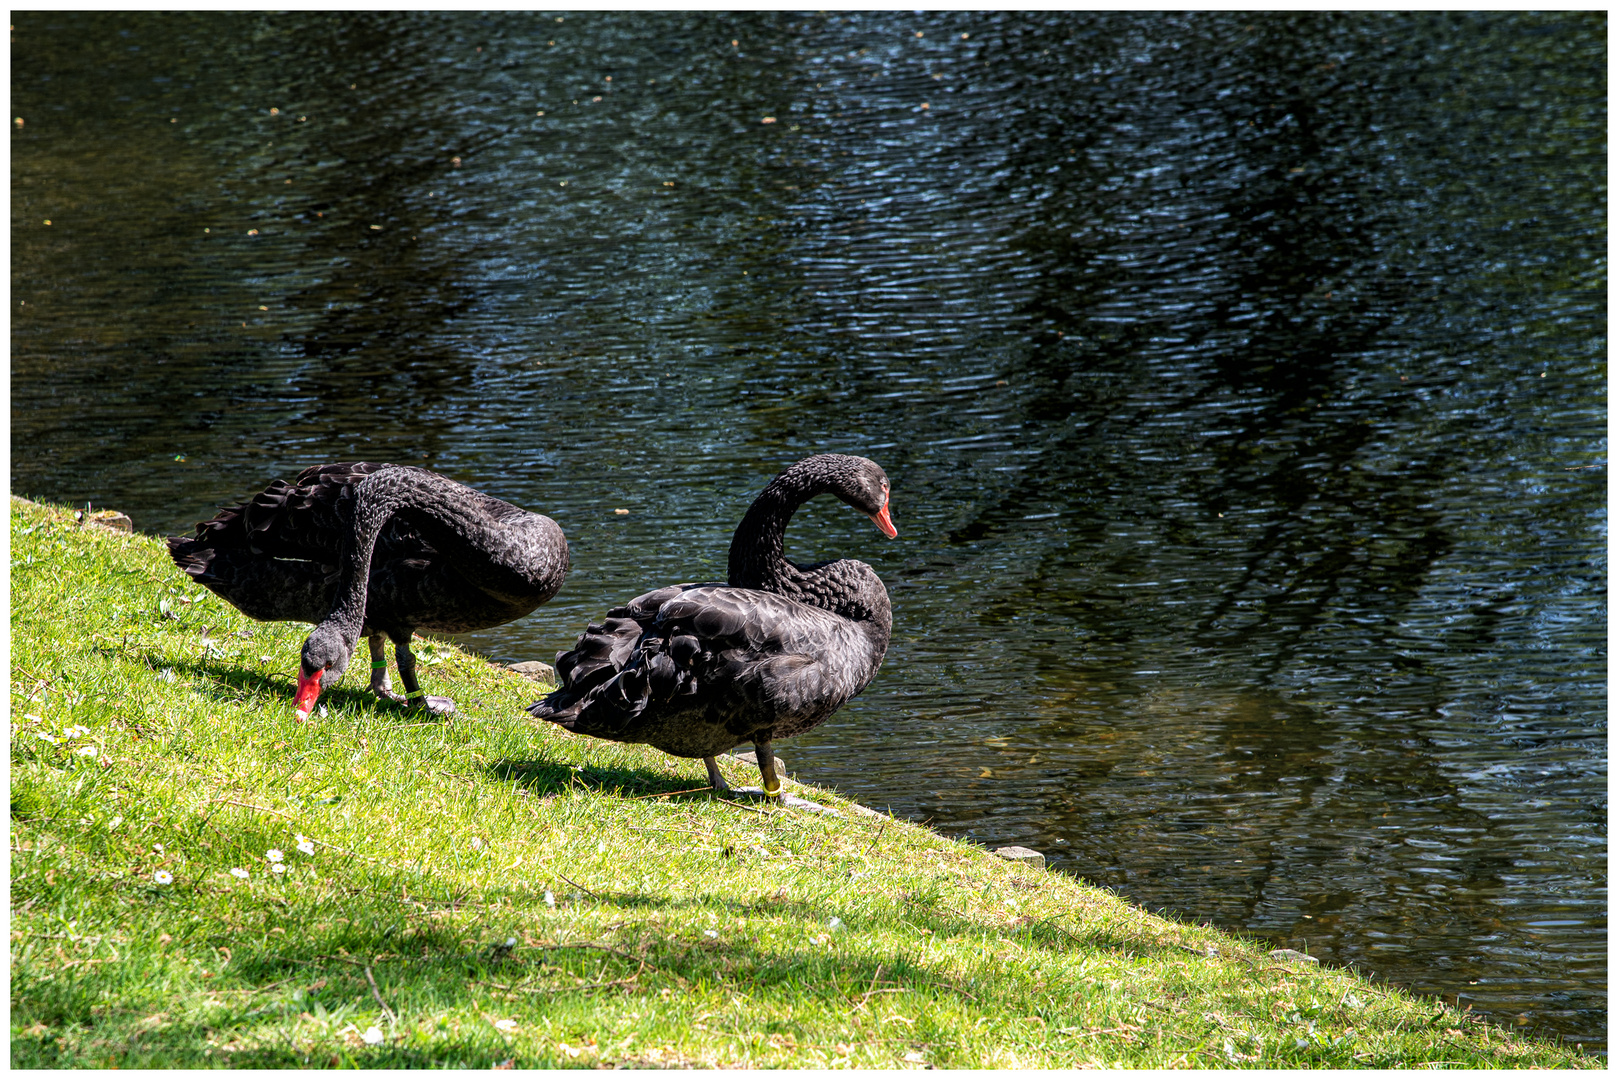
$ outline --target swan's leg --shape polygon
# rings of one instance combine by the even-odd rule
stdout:
[[[763,791],[766,797],[779,801],[783,788],[775,769],[775,760],[771,743],[768,741],[754,742],[755,755],[761,774]]]
[[[717,794],[725,794],[729,792],[729,786],[721,774],[715,757],[709,756],[703,758],[708,774],[710,785]]]
[[[428,696],[421,689],[416,677],[416,660],[409,647],[410,636],[406,634],[402,637],[395,638],[396,658],[402,683],[406,691],[407,708],[414,710],[423,709],[433,714],[446,714],[455,711],[454,703],[450,698]]]
[[[386,636],[380,633],[369,636],[369,648],[371,664],[370,689],[380,698],[402,704],[406,702],[405,696],[392,692],[386,663],[385,648]]]

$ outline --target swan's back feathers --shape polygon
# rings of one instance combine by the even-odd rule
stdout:
[[[306,560],[323,565],[329,574],[337,571],[337,556],[351,528],[353,486],[372,473],[388,466],[376,462],[326,464],[305,469],[290,483],[277,479],[242,504],[222,508],[212,519],[197,524],[194,538],[169,538],[171,553],[178,547],[190,556],[199,551],[237,549],[265,558]]]
[[[710,756],[758,737],[786,737],[814,726],[868,685],[882,659],[866,629],[837,615],[776,594],[715,584],[688,584],[655,590],[610,611],[602,623],[590,626],[572,650],[558,654],[559,689],[529,709],[532,714],[582,734],[628,742],[644,742],[680,756]]]
[[[405,496],[376,533],[367,581],[364,620],[372,629],[406,637],[415,629],[460,632],[491,626],[525,615],[559,589],[569,563],[565,539],[552,521],[418,467],[361,462],[322,464],[305,469],[290,482],[275,480],[241,504],[224,507],[210,520],[198,523],[194,537],[168,537],[170,556],[182,571],[255,619],[322,622],[338,602],[346,557],[356,532],[356,512],[362,483],[375,476],[364,490],[403,492]],[[459,515],[454,526],[442,520],[446,506]]]

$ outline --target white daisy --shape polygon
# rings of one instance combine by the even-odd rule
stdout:
[[[234,868],[229,872],[234,876],[241,879],[247,879],[251,876],[247,870],[240,868]]]
[[[279,849],[273,848],[266,851],[266,858],[271,862],[281,862],[284,858],[284,853]]]
[[[154,882],[159,885],[167,885],[172,883],[173,879],[172,874],[165,870],[157,870],[153,876]]]

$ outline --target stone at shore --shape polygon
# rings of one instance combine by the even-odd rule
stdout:
[[[550,664],[541,661],[531,660],[508,665],[508,669],[535,681],[557,685],[557,678],[555,668]]]
[[[1009,846],[993,850],[993,854],[1005,859],[1025,865],[1042,871],[1045,867],[1045,858],[1042,853],[1020,846]]]
[[[95,527],[127,533],[133,533],[132,519],[126,514],[113,510],[94,511],[87,514],[82,510],[73,512],[81,526]]]
[[[1268,957],[1284,961],[1299,962],[1304,962],[1312,964],[1320,964],[1318,959],[1296,950],[1284,948],[1279,948],[1266,953]]]

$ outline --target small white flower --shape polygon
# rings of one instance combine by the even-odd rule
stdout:
[[[76,725],[65,730],[64,735],[71,738],[78,738],[90,734],[90,729],[81,725]]]
[[[284,853],[279,849],[273,848],[266,851],[266,858],[272,862],[281,862],[284,858]]]
[[[473,850],[481,850],[484,845],[482,840],[477,837],[473,837],[470,842],[470,845]]]
[[[378,1027],[372,1026],[365,1031],[362,1037],[365,1043],[369,1045],[380,1045],[384,1040],[384,1035]]]
[[[154,882],[159,885],[167,885],[172,883],[173,879],[172,874],[165,870],[156,870],[153,876]]]
[[[495,1021],[494,1025],[498,1030],[508,1033],[514,1032],[517,1028],[517,1022],[513,1019],[508,1018]]]
[[[153,851],[158,854],[163,854],[165,849],[163,844],[159,843],[154,843],[152,846]]]
[[[514,937],[508,937],[505,943],[505,947],[509,949],[515,947],[517,943],[517,939]]]
[[[833,916],[828,922],[828,928],[833,931],[844,929],[844,924],[839,917]]]
[[[36,733],[36,736],[41,740],[45,741],[50,744],[54,745],[59,741],[53,736],[46,732],[41,731]]]
[[[327,715],[327,707],[323,704],[318,705],[318,714],[323,720]],[[373,1028],[372,1030],[377,1030]]]
[[[244,880],[249,878],[249,873],[247,870],[240,868],[234,868],[229,872],[234,876]]]
[[[710,929],[704,930],[705,937],[716,938],[719,936],[717,931]]]
[[[286,869],[285,865],[280,862],[276,862],[271,865],[271,872],[278,875],[284,873]]]
[[[86,745],[79,748],[75,751],[78,755],[93,758],[99,754],[99,748],[93,745]]]
[[[301,839],[297,846],[297,850],[307,855],[312,856],[316,853],[313,842],[306,839]]]
[[[42,722],[42,717],[35,714],[24,714],[25,719],[35,723],[39,723]]]
[[[544,904],[549,907],[555,907],[555,900],[553,892],[547,889],[544,893],[543,900]]]

